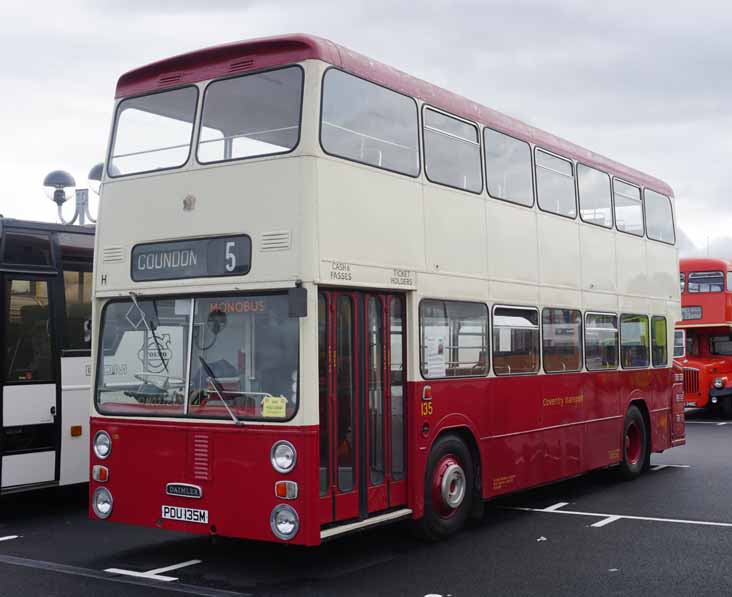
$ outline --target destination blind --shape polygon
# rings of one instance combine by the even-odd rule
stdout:
[[[169,242],[151,243],[136,245],[132,251],[131,278],[136,282],[224,276],[240,276],[248,273],[251,265],[251,238],[245,235],[202,239],[189,239]]]

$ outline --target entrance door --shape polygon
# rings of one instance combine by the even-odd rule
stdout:
[[[366,517],[372,513],[406,504],[405,387],[404,296],[396,294],[360,292],[322,291],[319,295],[320,429],[320,486],[322,523]]]
[[[3,298],[2,341],[2,387],[0,395],[0,486],[3,490],[23,485],[52,482],[58,479],[57,472],[58,426],[57,419],[58,399],[56,349],[53,331],[52,309],[49,292],[51,286],[49,279],[35,276],[5,275],[2,280]]]

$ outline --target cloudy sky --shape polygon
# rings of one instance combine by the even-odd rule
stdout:
[[[0,81],[2,85],[0,163],[4,187],[0,200],[0,214],[10,217],[55,221],[55,208],[42,192],[44,174],[55,168],[69,170],[83,187],[89,167],[103,159],[109,130],[116,79],[126,70],[175,54],[228,41],[291,32],[307,32],[320,35],[668,181],[676,191],[678,224],[698,247],[719,246],[723,237],[732,236],[732,209],[727,191],[732,185],[732,171],[727,164],[732,151],[732,34],[732,13],[727,2],[616,1],[608,4],[586,0],[478,0],[402,2],[398,0],[116,0],[80,0],[72,2],[39,0],[0,7]]]

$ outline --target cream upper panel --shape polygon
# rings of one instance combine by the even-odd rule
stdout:
[[[219,290],[233,285],[263,287],[290,286],[295,279],[328,284],[390,288],[417,289],[420,275],[443,277],[448,290],[454,277],[488,280],[488,294],[501,302],[579,304],[611,307],[620,293],[634,299],[650,296],[663,300],[679,300],[674,247],[546,213],[491,198],[485,192],[473,194],[427,182],[423,170],[416,179],[324,154],[319,142],[321,79],[329,66],[318,61],[306,61],[300,142],[291,154],[205,166],[196,163],[194,150],[187,166],[181,169],[105,181],[98,230],[97,292],[101,296],[125,293],[130,289],[174,289],[184,283],[187,290]],[[162,282],[131,283],[129,254],[136,243],[229,234],[249,234],[253,243],[252,268],[247,276]],[[194,209],[184,209],[185,200],[194,197]]]
[[[97,295],[103,296],[107,293],[125,293],[132,288],[139,290],[196,286],[212,289],[218,285],[289,282],[301,278],[311,245],[302,241],[302,201],[305,158],[290,157],[253,162],[242,162],[207,168],[171,172],[155,176],[125,179],[106,183],[97,231],[99,245],[95,270]],[[249,234],[252,242],[251,271],[244,276],[149,282],[132,282],[130,275],[132,249],[136,244],[189,238]]]

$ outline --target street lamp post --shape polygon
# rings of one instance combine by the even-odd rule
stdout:
[[[74,179],[69,173],[62,170],[56,170],[51,172],[45,177],[43,185],[47,195],[57,205],[59,221],[65,224],[74,224],[78,221],[79,225],[85,225],[88,219],[91,223],[96,223],[89,210],[89,189],[76,189],[76,183]],[[92,168],[88,175],[89,185],[98,196],[103,172],[103,164],[99,163]],[[75,201],[75,211],[73,217],[69,220],[65,219],[62,212],[62,206],[73,197]]]

